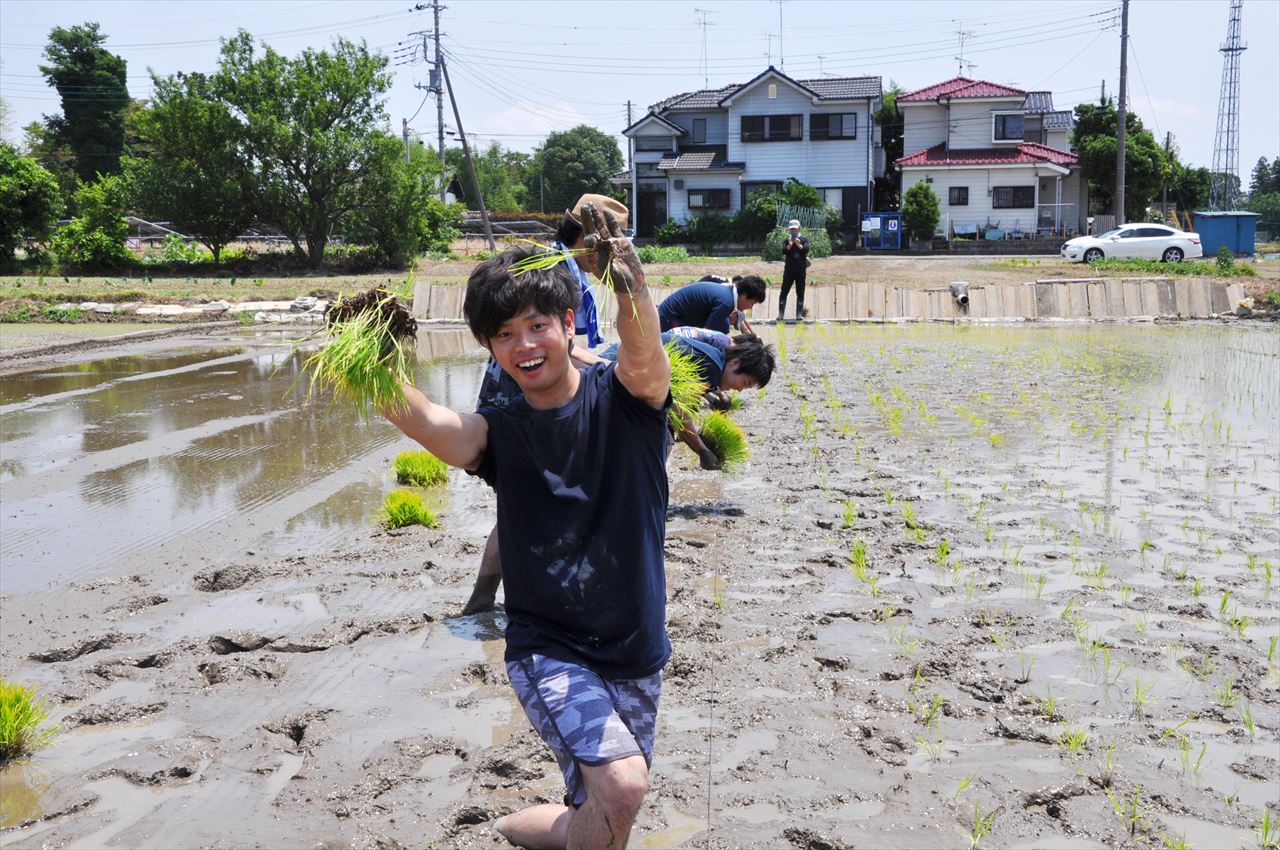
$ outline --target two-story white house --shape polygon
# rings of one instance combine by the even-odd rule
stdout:
[[[921,181],[931,184],[939,199],[942,212],[938,233],[947,236],[1071,235],[1087,232],[1087,183],[1069,146],[1074,117],[1069,111],[1054,111],[1051,92],[1030,92],[986,81],[958,77],[897,97],[896,104],[904,120],[904,156],[896,162],[902,169],[902,191]]]
[[[869,207],[875,177],[883,175],[883,153],[873,115],[881,104],[881,77],[830,77],[796,80],[771,67],[746,83],[676,95],[651,106],[648,113],[622,131],[633,146],[634,170],[615,175],[614,182],[627,190],[638,236],[651,236],[655,227],[669,219],[683,221],[700,214],[733,214],[757,191],[778,189],[791,177],[820,189],[827,203],[840,210],[847,223],[854,224]]]

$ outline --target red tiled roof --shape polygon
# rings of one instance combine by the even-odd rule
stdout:
[[[1078,163],[1078,155],[1034,143],[1024,142],[1015,147],[984,149],[952,149],[949,153],[941,143],[932,147],[901,158],[895,162],[900,166],[916,166],[993,165],[1050,163],[1061,166],[1069,166]]]
[[[896,102],[934,101],[941,97],[960,98],[970,98],[1027,96],[1026,91],[982,80],[974,80],[962,77],[957,77],[898,97]]]

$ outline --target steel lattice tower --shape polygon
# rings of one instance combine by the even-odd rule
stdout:
[[[1230,178],[1239,176],[1239,106],[1240,84],[1240,55],[1247,47],[1241,40],[1241,26],[1242,0],[1231,0],[1227,39],[1219,49],[1224,56],[1217,125],[1213,157],[1212,180],[1209,205],[1211,210],[1230,210],[1235,209],[1239,193],[1236,185]]]

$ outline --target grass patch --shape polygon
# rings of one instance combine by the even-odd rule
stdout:
[[[642,264],[673,263],[681,263],[688,262],[692,259],[685,248],[681,246],[669,246],[647,245],[637,249],[637,254]]]
[[[1024,257],[1014,257],[993,261],[987,265],[1004,268],[1021,268],[1041,265],[1041,260]]]
[[[1166,263],[1152,260],[1130,259],[1120,260],[1106,259],[1090,264],[1091,269],[1101,272],[1116,272],[1135,271],[1146,272],[1158,276],[1242,277],[1256,277],[1258,272],[1249,264],[1238,262],[1226,264],[1199,262]]]
[[[58,724],[46,725],[50,712],[46,702],[39,697],[34,687],[8,681],[0,677],[0,764],[24,757],[49,744],[58,732]]]
[[[398,483],[412,486],[425,487],[442,484],[447,481],[448,465],[428,451],[421,450],[403,452],[397,455],[393,462],[393,467]]]
[[[390,531],[412,525],[421,525],[431,528],[437,528],[439,524],[437,516],[424,502],[420,493],[406,489],[398,489],[387,494],[379,518],[384,527]]]
[[[722,412],[711,412],[703,418],[700,428],[700,436],[705,445],[714,453],[720,462],[719,466],[720,470],[729,471],[748,460],[749,452],[747,437],[740,427]]]

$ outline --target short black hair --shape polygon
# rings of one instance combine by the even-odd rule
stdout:
[[[547,268],[526,270],[517,275],[512,274],[510,266],[525,259],[548,251],[542,246],[520,246],[505,250],[500,254],[477,265],[469,277],[463,307],[464,315],[472,333],[482,344],[495,335],[505,322],[530,307],[547,316],[561,317],[569,309],[577,309],[580,297],[579,286],[564,261]]]
[[[765,302],[766,281],[760,277],[755,275],[736,276],[732,279],[739,295],[744,295],[758,303]]]
[[[572,248],[577,242],[583,231],[579,222],[575,220],[570,212],[566,211],[563,216],[554,239],[567,247]]]
[[[765,344],[761,338],[753,334],[743,334],[733,338],[733,345],[724,351],[726,364],[734,358],[738,358],[738,371],[755,378],[760,389],[768,385],[776,366],[776,354],[773,346]]]

